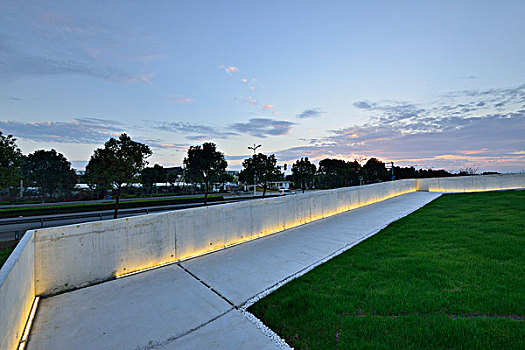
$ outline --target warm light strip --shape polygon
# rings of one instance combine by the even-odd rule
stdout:
[[[115,278],[120,278],[129,276],[169,265],[221,250],[230,247],[260,238],[272,234],[279,232],[334,215],[383,201],[398,196],[417,191],[414,189],[407,190],[387,195],[377,199],[373,199],[348,205],[343,206],[334,210],[327,211],[321,214],[310,218],[309,220],[305,218],[289,223],[284,224],[283,226],[277,224],[275,227],[267,228],[261,232],[252,236],[231,241],[218,248],[196,250],[186,255],[171,261],[159,264],[151,263],[139,268],[135,271],[122,274],[117,274]],[[497,190],[502,190],[500,189],[459,189],[450,190],[431,188],[428,192],[475,192]]]
[[[298,220],[290,224],[286,224],[282,227],[280,226],[268,229],[263,233],[233,241],[230,242],[217,249],[212,249],[208,250],[206,249],[195,251],[188,255],[178,259],[159,264],[149,264],[144,267],[141,267],[134,271],[115,275],[117,279],[130,276],[162,267],[203,255],[227,248],[253,240],[272,234],[279,232],[321,219],[345,212],[382,201],[408,193],[415,192],[415,190],[413,189],[390,194],[382,197],[378,199],[374,199],[348,206],[344,206],[335,210],[323,213],[323,214],[304,221]]]
[[[453,193],[462,193],[483,192],[495,191],[510,190],[519,189],[521,188],[512,187],[510,188],[489,188],[469,189],[459,189],[439,188],[429,188],[429,192]]]
[[[33,302],[33,303],[30,314],[25,327],[21,340],[20,339],[18,350],[22,350],[25,349],[25,348],[29,335],[39,302],[40,297],[36,296]]]
[[[174,261],[172,261],[156,265],[151,266],[144,268],[131,272],[116,275],[115,278],[121,278],[126,277],[140,273],[151,270],[169,265],[170,265],[177,262],[175,259]]]

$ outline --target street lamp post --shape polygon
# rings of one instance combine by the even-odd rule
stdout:
[[[262,144],[256,145],[254,143],[253,147],[250,146],[247,148],[253,150],[254,154],[254,162],[255,160],[256,150],[263,145],[260,145]],[[254,164],[254,198],[256,195],[256,176],[255,161]]]

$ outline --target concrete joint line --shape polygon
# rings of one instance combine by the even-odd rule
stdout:
[[[199,282],[209,289],[214,293],[225,301],[231,306],[236,309],[238,309],[236,305],[215,289],[201,279],[182,265],[181,263],[176,264],[187,273]]]
[[[137,346],[134,350],[150,350],[159,349],[197,330],[215,321],[228,313],[234,309],[233,307],[213,318],[187,331],[175,336],[170,337],[165,340],[160,342],[156,342],[145,346]]]

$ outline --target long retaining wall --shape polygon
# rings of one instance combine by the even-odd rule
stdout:
[[[349,210],[417,190],[428,191],[459,192],[525,188],[525,174],[511,175],[478,176],[426,179],[409,179],[363,186],[311,192],[299,195],[248,201],[119,219],[29,231],[25,235],[0,272],[0,349],[13,349],[17,347],[35,296],[47,296],[90,285],[149,268],[187,259]]]
[[[20,241],[0,271],[0,349],[14,349],[18,348],[31,307],[35,298],[35,289],[34,232],[27,232]]]
[[[515,189],[524,187],[524,182],[525,174],[508,174],[504,175],[494,175],[472,176],[422,179],[417,179],[417,190],[421,191],[440,192],[474,192],[500,190]]]

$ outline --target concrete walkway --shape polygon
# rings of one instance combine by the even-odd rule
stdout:
[[[276,349],[279,344],[265,334],[241,311],[246,302],[260,294],[278,286],[295,275],[300,274],[350,247],[361,240],[373,234],[393,221],[410,213],[438,197],[438,193],[415,192],[334,216],[187,261],[48,298],[41,301],[28,343],[28,349],[198,349]]]

